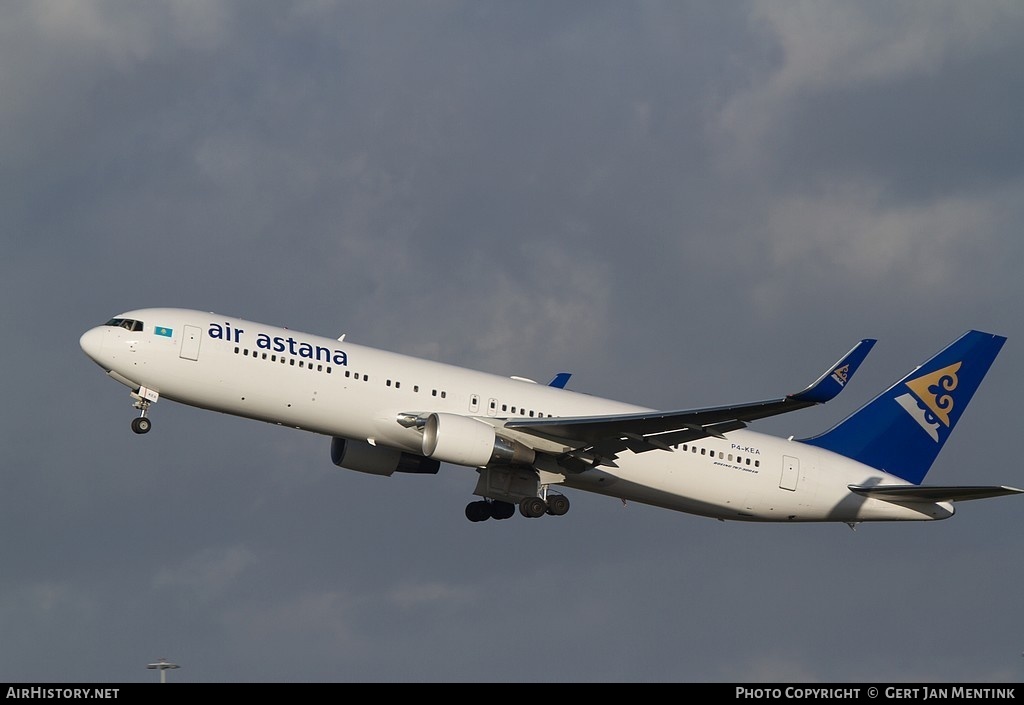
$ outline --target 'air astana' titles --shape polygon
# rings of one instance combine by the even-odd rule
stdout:
[[[254,346],[263,350],[270,351],[342,366],[347,366],[348,359],[347,353],[339,349],[332,349],[302,341],[290,336],[274,336],[264,333],[257,333]],[[243,343],[242,336],[246,330],[237,327],[233,328],[229,323],[210,323],[207,334],[212,338],[237,343]]]

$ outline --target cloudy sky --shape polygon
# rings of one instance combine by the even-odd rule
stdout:
[[[862,337],[880,339],[849,391],[828,406],[761,422],[754,429],[800,437],[824,430],[970,327],[1009,336],[1002,353],[927,480],[935,484],[1024,484],[1017,425],[1024,359],[1024,139],[1024,5],[1016,1],[673,2],[391,0],[387,2],[29,0],[0,3],[0,310],[3,314],[0,533],[0,682],[127,682],[156,680],[146,663],[164,657],[183,665],[168,680],[188,682],[1007,681],[1024,677],[1023,499],[1009,497],[962,504],[956,517],[937,523],[779,526],[720,522],[576,492],[563,518],[470,524],[462,513],[475,485],[472,471],[445,465],[438,476],[373,477],[333,467],[327,438],[166,403],[155,406],[153,433],[133,435],[129,394],[80,352],[79,334],[123,310],[173,305],[215,311],[491,371],[543,379],[568,369],[573,389],[664,409],[768,399],[800,389]]]

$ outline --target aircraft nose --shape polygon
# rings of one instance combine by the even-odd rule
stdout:
[[[105,336],[103,330],[97,327],[89,330],[80,337],[80,345],[84,352],[94,361],[99,362]]]

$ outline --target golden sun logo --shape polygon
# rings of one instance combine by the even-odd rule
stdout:
[[[840,367],[834,370],[831,376],[836,382],[842,386],[844,386],[848,379],[849,364]]]
[[[906,386],[913,393],[901,395],[895,399],[936,442],[940,441],[938,431],[941,425],[947,428],[950,426],[950,414],[954,407],[954,397],[948,393],[954,391],[958,384],[957,373],[963,362],[958,362],[907,382]]]

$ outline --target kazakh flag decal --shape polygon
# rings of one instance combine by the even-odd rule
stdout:
[[[157,336],[172,337],[173,330],[170,328],[157,326],[155,329],[155,333]]]

